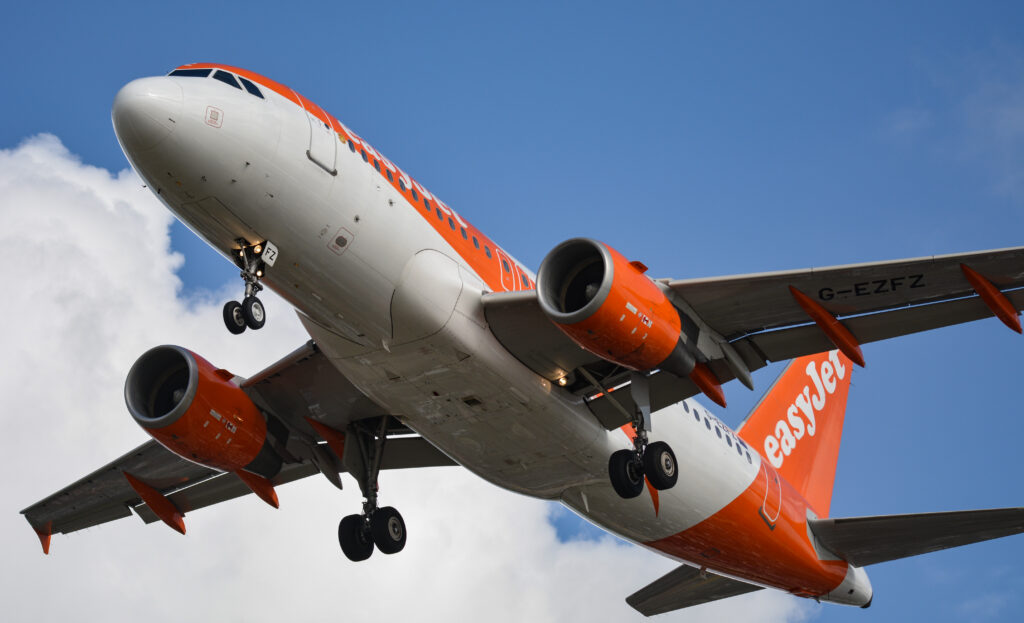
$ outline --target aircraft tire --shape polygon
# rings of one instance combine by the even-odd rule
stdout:
[[[648,445],[643,454],[644,472],[654,489],[663,490],[672,488],[678,480],[678,465],[674,453],[669,445],[664,442],[655,442]]]
[[[236,335],[244,332],[247,327],[247,321],[242,312],[242,305],[236,301],[228,301],[223,308],[223,317],[225,325],[229,332]]]
[[[609,475],[613,488],[619,496],[625,499],[635,498],[643,491],[644,482],[643,463],[637,460],[635,453],[630,450],[620,450],[613,453],[609,460]]]
[[[367,559],[372,555],[374,548],[374,542],[364,529],[364,521],[362,515],[350,515],[343,518],[339,523],[338,536],[341,548],[346,557],[355,562],[359,562]]]
[[[241,305],[242,314],[244,318],[246,325],[253,330],[258,330],[264,326],[266,319],[266,315],[264,307],[261,301],[256,296],[249,296],[244,299]]]
[[[397,510],[392,507],[385,507],[375,510],[371,516],[371,529],[373,540],[379,550],[385,554],[392,554],[400,552],[404,548],[406,541],[406,527],[403,519]]]

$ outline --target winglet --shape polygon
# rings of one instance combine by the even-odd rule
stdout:
[[[38,537],[42,546],[44,555],[48,555],[51,541],[52,531],[52,521],[48,521],[40,528],[33,525],[31,526]]]
[[[866,365],[858,341],[846,327],[830,313],[797,288],[789,286],[791,294],[799,305],[821,329],[837,348],[852,361],[862,368]]]
[[[1018,333],[1022,333],[1022,328],[1017,311],[1007,297],[988,279],[961,262],[960,266],[965,276],[977,294],[993,313],[997,317],[1008,327]]]
[[[344,459],[345,434],[338,431],[328,426],[309,417],[305,417],[306,421],[310,424],[319,435],[326,440],[328,445],[339,459]]]
[[[186,531],[183,519],[184,515],[174,504],[171,500],[152,487],[126,472],[122,472],[133,489],[159,518],[171,528],[184,535]]]
[[[234,472],[257,496],[268,504],[275,508],[279,508],[279,501],[272,482],[264,477],[242,470]]]

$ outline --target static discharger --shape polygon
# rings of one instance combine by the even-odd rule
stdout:
[[[960,264],[961,269],[975,291],[993,313],[997,317],[1008,327],[1018,333],[1022,333],[1022,328],[1017,311],[1009,300],[994,284],[985,277],[964,264]]]
[[[183,519],[185,515],[168,498],[152,487],[126,472],[123,473],[130,485],[151,510],[167,525],[178,532],[184,535],[186,531]]]
[[[789,285],[789,290],[796,301],[841,352],[860,367],[864,367],[865,363],[859,343],[849,330],[829,312],[798,289]]]
[[[279,508],[279,501],[272,482],[268,479],[259,475],[248,472],[244,470],[238,470],[235,473],[249,489],[253,491],[258,497],[274,508]]]

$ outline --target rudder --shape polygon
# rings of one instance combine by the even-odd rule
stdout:
[[[791,362],[753,410],[737,432],[739,436],[762,455],[808,502],[819,518],[828,518],[853,363],[837,350],[828,352],[796,358]]]

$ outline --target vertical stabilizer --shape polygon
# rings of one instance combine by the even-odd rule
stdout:
[[[738,432],[740,437],[759,452],[796,490],[802,494],[819,517],[828,517],[853,363],[838,350],[794,359],[753,410]]]

